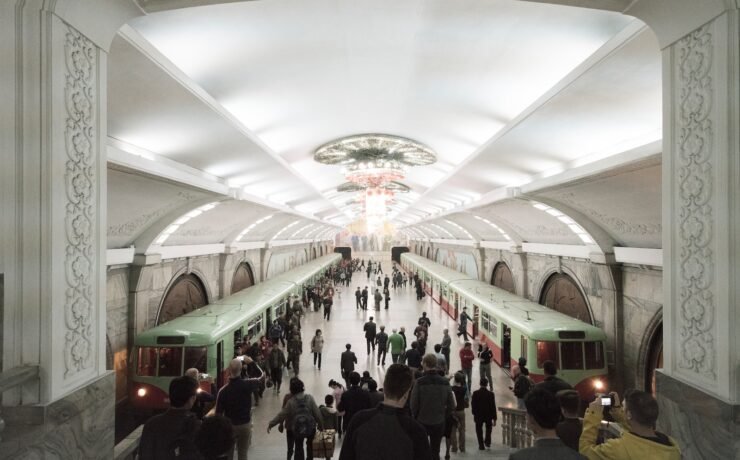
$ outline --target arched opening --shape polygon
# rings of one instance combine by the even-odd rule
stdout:
[[[515,288],[513,279],[513,275],[506,263],[502,262],[498,262],[494,268],[491,279],[491,284],[512,293],[515,293]]]
[[[590,324],[593,324],[587,302],[575,281],[569,275],[562,273],[554,273],[546,282],[540,297],[540,304],[557,311]]]
[[[323,256],[323,246],[319,246],[319,255],[322,256]]]
[[[663,344],[662,321],[655,329],[649,343],[645,364],[645,391],[650,391],[654,396],[656,393],[656,369],[659,369],[663,367]]]
[[[317,257],[317,252],[315,247],[313,247],[312,250],[312,260],[316,259]]]
[[[431,259],[431,247],[428,247],[426,251],[426,258]]]
[[[254,278],[253,273],[250,267],[247,263],[241,263],[237,269],[235,273],[232,281],[231,292],[233,294],[242,290],[250,287],[254,285]]]
[[[206,291],[204,286],[200,279],[194,274],[185,274],[180,276],[172,283],[163,300],[157,319],[157,326],[190,312],[207,304],[208,302]]]

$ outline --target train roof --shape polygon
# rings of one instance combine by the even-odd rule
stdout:
[[[604,331],[594,326],[492,285],[472,278],[459,272],[450,269],[430,260],[417,255],[404,253],[401,258],[407,258],[410,262],[435,276],[451,289],[508,325],[522,332],[531,338],[545,340],[560,340],[558,332],[563,331],[584,331],[586,339],[599,340],[606,340],[606,335]]]
[[[158,336],[185,336],[185,346],[202,346],[212,343],[217,338],[235,329],[239,325],[261,313],[265,307],[281,300],[293,290],[295,286],[301,284],[326,267],[336,262],[342,257],[338,254],[329,254],[232,295],[219,300],[136,335],[135,345],[144,346],[156,346]]]

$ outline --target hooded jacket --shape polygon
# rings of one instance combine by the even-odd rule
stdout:
[[[669,440],[671,445],[662,444],[634,434],[629,431],[629,425],[621,408],[612,407],[611,412],[612,417],[626,430],[620,439],[611,439],[603,444],[597,445],[596,442],[599,426],[602,419],[602,415],[589,409],[585,413],[583,423],[583,431],[580,438],[579,451],[590,460],[620,460],[639,459],[662,460],[681,460],[680,450],[675,440],[667,436],[660,434]]]

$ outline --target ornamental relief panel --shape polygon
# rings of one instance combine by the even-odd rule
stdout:
[[[90,41],[71,27],[67,27],[65,38],[65,105],[67,114],[65,132],[66,158],[64,175],[66,192],[65,225],[66,245],[65,266],[66,288],[64,316],[66,329],[64,351],[65,379],[72,378],[78,373],[92,367],[94,359],[93,345],[94,339],[94,311],[96,257],[94,243],[97,239],[96,192],[98,186],[96,174],[97,161],[96,142],[96,92],[94,86],[97,71],[96,48]]]
[[[674,71],[677,78],[678,102],[675,112],[676,119],[674,139],[677,180],[674,185],[677,211],[677,236],[678,274],[677,281],[680,314],[677,318],[680,346],[677,363],[679,367],[711,380],[716,380],[715,365],[714,328],[715,301],[713,294],[715,279],[715,255],[712,247],[714,227],[714,215],[711,202],[714,197],[712,156],[713,124],[710,116],[714,97],[712,77],[712,36],[708,27],[704,26],[678,42],[674,64]]]
[[[649,235],[661,235],[663,226],[659,223],[651,224],[642,224],[633,222],[629,222],[621,218],[608,215],[587,207],[583,206],[583,202],[579,200],[574,193],[569,192],[561,194],[556,197],[557,200],[569,205],[590,217],[608,229],[612,229],[615,232],[622,235],[638,235],[642,236]]]

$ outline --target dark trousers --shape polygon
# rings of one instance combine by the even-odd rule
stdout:
[[[372,350],[375,351],[375,346],[374,337],[372,338],[366,338],[367,346],[367,352],[369,355],[371,347],[372,347]]]
[[[367,310],[367,300],[366,298],[362,298],[362,302],[361,307],[363,310]]]
[[[356,300],[356,309],[358,309],[362,308],[362,302],[361,297],[357,297]]]
[[[385,301],[385,309],[388,309],[389,307],[389,301],[387,298]]]
[[[310,439],[304,438],[298,438],[294,436],[292,431],[286,429],[287,449],[287,456],[288,460],[292,458],[295,453],[294,460],[313,460],[312,443]],[[303,447],[304,441],[306,444],[305,456]]]
[[[465,341],[467,341],[469,340],[468,335],[467,326],[465,323],[464,327],[462,324],[460,327],[458,331],[457,336],[463,335]]]
[[[271,371],[271,378],[276,389],[276,391],[279,391],[282,381],[282,368],[272,368]]]
[[[330,316],[331,310],[330,308],[325,308],[324,311],[324,319],[329,320],[330,320]]]
[[[441,352],[445,358],[446,362],[446,371],[449,371],[450,365],[450,349],[447,347],[442,347]]]
[[[386,357],[387,353],[387,350],[383,348],[379,348],[378,353],[378,361],[377,359],[378,364],[380,364],[382,359],[382,363],[385,364]]]
[[[441,444],[441,441],[444,435],[445,427],[445,423],[435,425],[423,425],[429,438],[432,455],[432,460],[439,460],[440,458],[439,452]]]
[[[392,361],[394,364],[399,362],[400,354],[392,354]]]
[[[322,354],[319,352],[314,352],[313,355],[313,361],[314,365],[316,365],[318,359],[318,367],[320,370],[321,366]]]
[[[492,420],[475,420],[475,429],[479,447],[489,446],[490,448],[491,442],[492,424]],[[483,436],[483,425],[485,425],[485,439]]]

